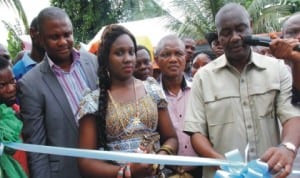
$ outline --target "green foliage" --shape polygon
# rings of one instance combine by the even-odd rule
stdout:
[[[22,44],[21,46],[22,42],[21,41],[14,32],[13,30],[9,30],[8,34],[8,38],[7,41],[8,47],[7,47],[11,57],[11,59],[14,59],[18,53],[18,52],[22,50]]]
[[[159,16],[165,13],[153,0],[129,0],[125,1],[115,0],[51,0],[51,5],[64,9],[70,17],[72,21],[74,29],[74,33],[75,41],[79,41],[85,43],[94,37],[94,36],[103,26],[114,23],[131,21]]]
[[[120,1],[114,0],[112,1],[114,4],[118,4],[115,6],[119,8],[115,9],[116,10],[117,10],[121,16],[119,18],[119,22],[125,22],[155,17],[164,15],[165,11],[153,0],[134,0]]]
[[[280,31],[281,29],[281,24],[282,20],[286,18],[287,16],[291,15],[293,8],[293,3],[287,2],[288,1],[276,0],[254,0],[248,8],[248,11],[253,21],[253,32],[256,33],[263,33],[276,31]]]
[[[220,0],[173,0],[171,5],[183,12],[182,14],[186,17],[183,22],[180,21],[169,15],[170,23],[169,27],[179,33],[180,36],[187,36],[192,37],[196,39],[200,39],[203,38],[204,34],[210,31],[215,31],[216,29],[214,24],[215,16],[219,9],[224,5],[229,2],[237,2],[243,5],[250,4],[249,0]]]
[[[74,30],[74,35],[75,41],[79,42],[83,42],[85,43],[89,40],[93,38],[93,37],[98,31],[101,27],[112,23],[116,23],[119,13],[111,10],[111,5],[110,1],[106,0],[51,0],[51,5],[64,9],[69,16],[73,24]]]
[[[263,33],[275,31],[280,31],[281,23],[283,19],[284,19],[293,13],[300,11],[300,0],[173,0],[172,3],[173,6],[182,11],[185,18],[183,22],[178,20],[171,16],[169,17],[171,22],[170,27],[173,31],[174,30],[180,34],[180,36],[188,36],[192,37],[196,39],[201,39],[205,33],[211,31],[215,31],[215,27],[214,22],[216,13],[221,7],[227,3],[231,2],[235,2],[239,3],[245,7],[248,11],[253,21],[253,33]]]
[[[29,27],[27,17],[23,7],[20,0],[0,0],[0,6],[7,6],[5,7],[9,9],[13,12],[17,12],[17,13],[23,24],[25,30],[25,34],[28,34],[29,32]]]

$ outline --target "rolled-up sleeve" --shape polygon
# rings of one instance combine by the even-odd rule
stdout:
[[[300,116],[300,112],[299,108],[293,105],[292,102],[292,91],[291,93],[292,87],[292,76],[290,72],[286,66],[285,65],[281,65],[279,66],[280,78],[280,84],[281,82],[280,88],[280,92],[279,94],[276,102],[277,106],[277,113],[281,122],[282,123],[283,123],[287,120],[294,117],[298,117]]]
[[[207,123],[205,113],[205,108],[202,89],[203,90],[201,79],[199,73],[197,73],[194,77],[189,100],[186,113],[184,125],[184,131],[189,134],[199,132],[204,135],[207,136]]]

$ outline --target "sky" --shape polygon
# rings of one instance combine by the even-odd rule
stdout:
[[[48,0],[20,0],[21,2],[27,17],[28,23],[30,24],[33,18],[38,15],[39,11],[46,7],[50,6],[50,1]],[[9,9],[6,7],[2,7],[1,5],[0,10],[1,14],[0,16],[0,20],[4,20],[12,24],[15,24],[17,20],[16,20],[18,16],[16,14],[13,9]],[[4,44],[6,47],[7,43],[6,41],[7,35],[7,31],[4,26],[2,22],[0,22],[0,43]]]

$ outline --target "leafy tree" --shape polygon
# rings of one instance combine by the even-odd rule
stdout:
[[[215,16],[219,9],[225,4],[229,2],[235,2],[232,0],[173,0],[172,5],[180,11],[182,11],[182,15],[185,17],[183,22],[171,16],[170,18],[171,22],[169,27],[173,30],[177,31],[180,36],[189,36],[194,38],[199,39],[203,38],[204,34],[210,31],[215,31],[215,26],[214,24]],[[243,5],[249,3],[249,0],[243,0],[238,1]]]
[[[253,21],[253,29],[254,33],[264,33],[274,31],[280,31],[280,22],[286,17],[291,14],[300,10],[300,0],[236,0],[235,1],[229,0],[173,0],[172,5],[182,11],[185,17],[184,21],[181,21],[171,16],[169,17],[171,21],[170,28],[178,32],[182,36],[189,36],[193,37],[197,39],[201,39],[205,33],[211,31],[215,31],[214,19],[217,12],[222,6],[229,2],[235,2],[239,3],[245,7],[248,11]]]
[[[51,0],[51,5],[62,8],[67,12],[73,22],[75,39],[77,39],[77,41],[86,42],[91,39],[97,33],[99,29],[106,25],[119,22],[123,22],[142,19],[149,18],[162,15],[165,12],[152,0],[128,0],[124,1],[118,0]]]
[[[119,15],[119,12],[112,10],[112,6],[110,1],[106,0],[51,0],[51,5],[64,9],[71,19],[73,24],[75,41],[80,42],[86,42],[92,38],[98,31],[102,26],[113,23],[116,23]]]
[[[5,26],[8,31],[7,43],[7,47],[9,52],[12,59],[14,59],[18,52],[22,50],[22,42],[20,38],[19,39],[19,35],[28,34],[29,30],[29,27],[27,18],[23,7],[20,1],[21,0],[0,0],[0,6],[4,7],[12,12],[17,14],[21,20],[16,20],[15,24],[13,24],[7,21],[3,20],[1,21]],[[25,30],[25,32],[24,33],[21,26],[23,26]]]
[[[13,30],[9,30],[8,35],[7,43],[8,45],[8,51],[10,55],[12,60],[15,58],[19,51],[20,52],[22,49],[22,47],[20,38],[18,38]]]
[[[137,20],[155,17],[163,15],[166,13],[155,1],[156,0],[130,0],[124,1],[112,0],[112,3],[117,4],[115,6],[120,15],[119,20],[119,22],[124,22]]]
[[[21,20],[23,24],[25,30],[25,34],[28,34],[29,30],[29,27],[27,17],[23,7],[20,1],[21,0],[0,0],[0,6],[4,6],[6,8],[10,9],[13,13],[17,13],[17,14]],[[5,21],[3,21],[7,24],[11,26],[12,26],[9,22]],[[20,29],[16,29],[19,30],[17,31],[18,33],[16,34],[22,35],[20,34],[19,34],[21,30]],[[13,28],[11,29],[15,29],[16,28]],[[17,22],[18,23],[20,24],[21,23]]]
[[[280,31],[281,29],[281,22],[287,17],[293,13],[297,10],[299,10],[300,1],[298,0],[287,1],[277,0],[253,0],[253,1],[248,8],[248,11],[253,21],[253,29],[254,33],[263,33],[275,31]]]

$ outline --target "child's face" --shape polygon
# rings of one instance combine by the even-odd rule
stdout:
[[[0,103],[3,103],[7,105],[8,106],[10,106],[16,102],[16,81],[13,74],[11,67],[8,67],[0,71]]]

